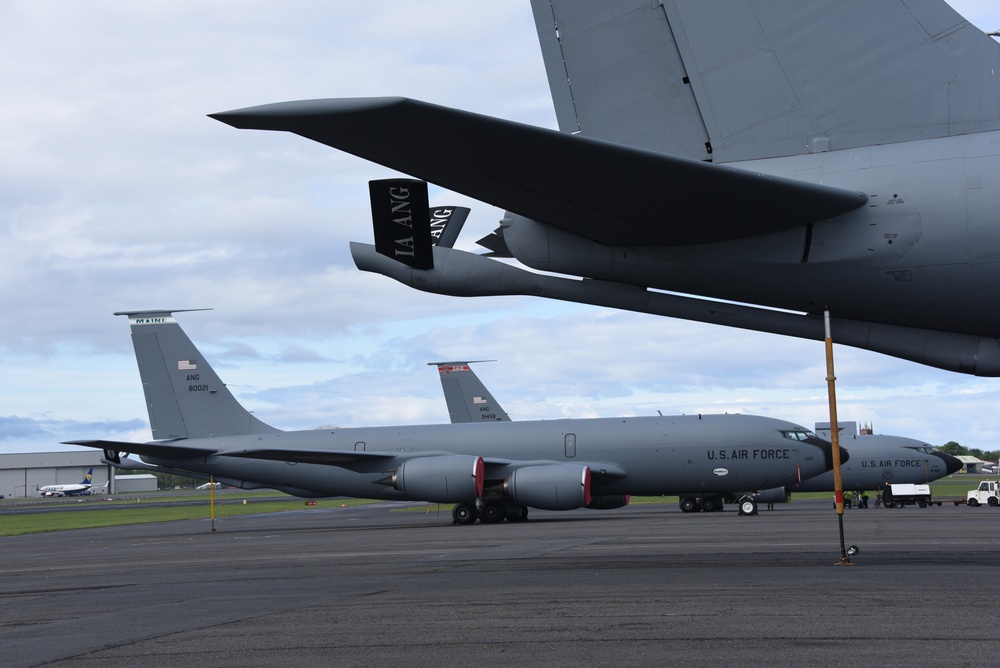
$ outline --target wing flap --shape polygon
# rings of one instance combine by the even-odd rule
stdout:
[[[404,98],[348,98],[284,102],[210,115],[237,128],[288,131],[608,246],[665,246],[710,243],[768,234],[835,217],[863,205],[868,199],[864,193],[788,179],[563,133]]]

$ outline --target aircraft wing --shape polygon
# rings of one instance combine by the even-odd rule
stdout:
[[[762,174],[508,121],[405,98],[391,97],[305,100],[264,105],[210,115],[236,128],[285,130],[608,246],[666,246],[709,243],[756,236],[785,230],[838,216],[868,202],[864,193]]]
[[[254,449],[247,449],[219,451],[219,456],[242,458],[271,460],[345,467],[349,469],[352,464],[394,459],[404,457],[403,453],[396,452],[386,453],[358,451],[284,448],[268,448]],[[420,452],[420,456],[431,454],[446,454]]]

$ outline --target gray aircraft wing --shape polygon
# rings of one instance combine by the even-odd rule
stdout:
[[[668,246],[716,242],[779,232],[837,216],[867,203],[865,193],[748,171],[508,121],[404,98],[326,99],[276,103],[210,115],[236,128],[285,130],[608,246]]]

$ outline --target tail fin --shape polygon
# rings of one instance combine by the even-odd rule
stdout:
[[[510,421],[509,417],[469,366],[469,361],[428,363],[437,366],[452,423],[464,423],[486,421]]]
[[[115,312],[129,318],[134,348],[145,395],[153,439],[178,439],[263,433],[279,431],[257,419],[240,405],[172,316],[174,310]]]
[[[680,156],[723,162],[756,159],[995,130],[1000,126],[1000,46],[941,0],[817,0],[795,3],[766,0],[670,0],[658,3],[622,3],[615,0],[531,0],[560,130]]]
[[[84,478],[80,484],[85,485],[89,485],[92,483],[93,475],[93,467],[90,467]]]

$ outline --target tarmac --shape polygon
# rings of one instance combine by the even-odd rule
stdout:
[[[402,511],[393,503],[349,508],[309,508],[272,514],[219,519],[186,521],[80,530],[0,538],[0,666],[144,667],[149,666],[479,666],[745,665],[756,666],[961,666],[993,662],[1000,653],[997,601],[1000,509],[958,507],[846,510],[844,520],[845,543],[861,550],[842,566],[837,515],[829,502],[814,500],[781,505],[750,518],[734,512],[682,514],[672,505],[640,505],[609,511],[533,512],[525,524],[452,526],[449,508],[420,507]]]

